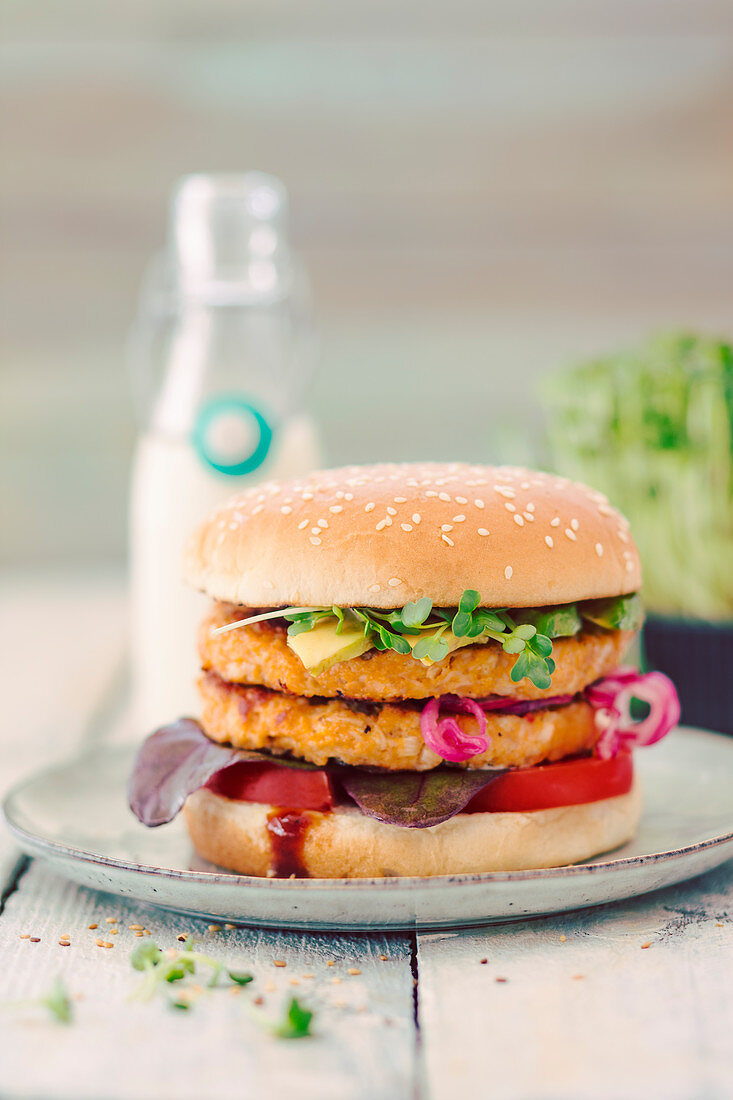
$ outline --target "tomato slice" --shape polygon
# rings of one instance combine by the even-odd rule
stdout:
[[[554,763],[509,771],[493,780],[484,790],[475,795],[462,812],[467,813],[492,812],[525,812],[597,801],[626,793],[632,788],[633,772],[631,752],[619,752],[615,758],[604,760],[594,757],[569,759]],[[213,776],[206,785],[213,793],[238,801],[257,802],[288,809],[329,812],[339,800],[332,778],[324,768],[302,769],[273,764],[242,761],[229,766]]]
[[[241,761],[230,766],[215,774],[205,785],[216,794],[235,800],[261,803],[290,809],[328,811],[332,809],[336,801],[331,780],[325,769],[305,769],[274,765],[266,762],[260,763]]]
[[[628,793],[634,780],[631,752],[619,752],[615,758],[603,759],[594,757],[573,759],[509,771],[500,776],[472,799],[463,812],[524,812],[592,802]]]

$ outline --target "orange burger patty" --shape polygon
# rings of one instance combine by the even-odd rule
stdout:
[[[338,663],[316,678],[310,674],[287,644],[283,621],[265,621],[214,636],[213,629],[250,613],[232,605],[216,604],[199,631],[199,649],[203,670],[213,670],[223,679],[234,683],[255,684],[296,695],[391,701],[407,699],[423,699],[451,693],[476,698],[497,694],[526,700],[580,692],[590,683],[616,669],[633,635],[629,632],[588,629],[573,637],[555,639],[552,652],[556,665],[551,687],[543,692],[526,679],[516,684],[509,677],[517,656],[505,653],[499,644],[491,642],[461,648],[435,664],[426,666],[410,655],[372,649],[360,657]]]
[[[323,766],[330,758],[354,766],[378,766],[391,769],[428,770],[445,762],[422,741],[419,707],[382,703],[350,705],[346,700],[315,700],[256,687],[227,683],[214,673],[206,673],[199,682],[202,704],[201,725],[212,740],[248,749],[264,749],[274,754],[289,754]],[[490,750],[465,762],[464,767],[479,768],[490,765],[525,766],[558,759],[592,748],[599,736],[591,706],[581,700],[561,707],[538,711],[523,717],[490,713],[486,716]],[[476,731],[475,719],[457,715],[457,721],[467,732]]]

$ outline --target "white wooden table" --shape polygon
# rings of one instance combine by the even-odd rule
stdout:
[[[726,1100],[733,1095],[733,863],[689,883],[633,901],[572,914],[465,931],[434,934],[338,935],[209,928],[208,922],[177,916],[69,884],[38,863],[19,859],[7,835],[0,838],[0,1001],[43,994],[58,975],[74,996],[75,1020],[70,1026],[57,1023],[41,1010],[5,1009],[0,1020],[0,1095],[5,1100],[221,1100],[265,1097],[269,1100],[509,1098],[513,1100]],[[4,651],[1,686],[5,720],[0,735],[0,786],[119,724],[125,633],[124,591],[118,578],[88,577],[10,577],[1,584]],[[192,1011],[175,1013],[159,999],[140,1005],[126,1000],[140,977],[130,967],[129,954],[140,942],[128,925],[143,924],[162,947],[177,946],[176,935],[192,932],[212,954],[254,974],[256,982],[238,997],[221,991],[199,999]],[[257,995],[272,1016],[293,993],[315,1011],[315,1037],[296,1041],[275,1040],[253,1023],[245,1007]],[[43,623],[44,677],[38,678],[38,619]],[[95,946],[100,933],[113,950]],[[58,943],[68,933],[70,947]]]

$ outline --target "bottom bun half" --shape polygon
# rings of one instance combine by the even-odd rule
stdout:
[[[615,848],[632,838],[641,816],[641,792],[637,778],[628,794],[590,803],[522,813],[478,813],[458,815],[438,825],[423,829],[405,828],[376,821],[354,807],[341,807],[328,814],[305,810],[297,815],[304,822],[301,834],[289,850],[299,867],[298,875],[313,878],[349,878],[447,875],[553,867],[576,863]],[[184,814],[195,850],[203,859],[241,874],[260,876],[288,873],[278,842],[267,826],[276,809],[268,805],[230,800],[202,788],[187,799]]]

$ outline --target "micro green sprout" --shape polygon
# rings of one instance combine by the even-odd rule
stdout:
[[[57,977],[45,995],[33,998],[27,998],[11,1001],[3,1002],[0,1007],[10,1009],[45,1008],[56,1021],[67,1024],[73,1022],[73,1006],[70,998],[61,979]]]

